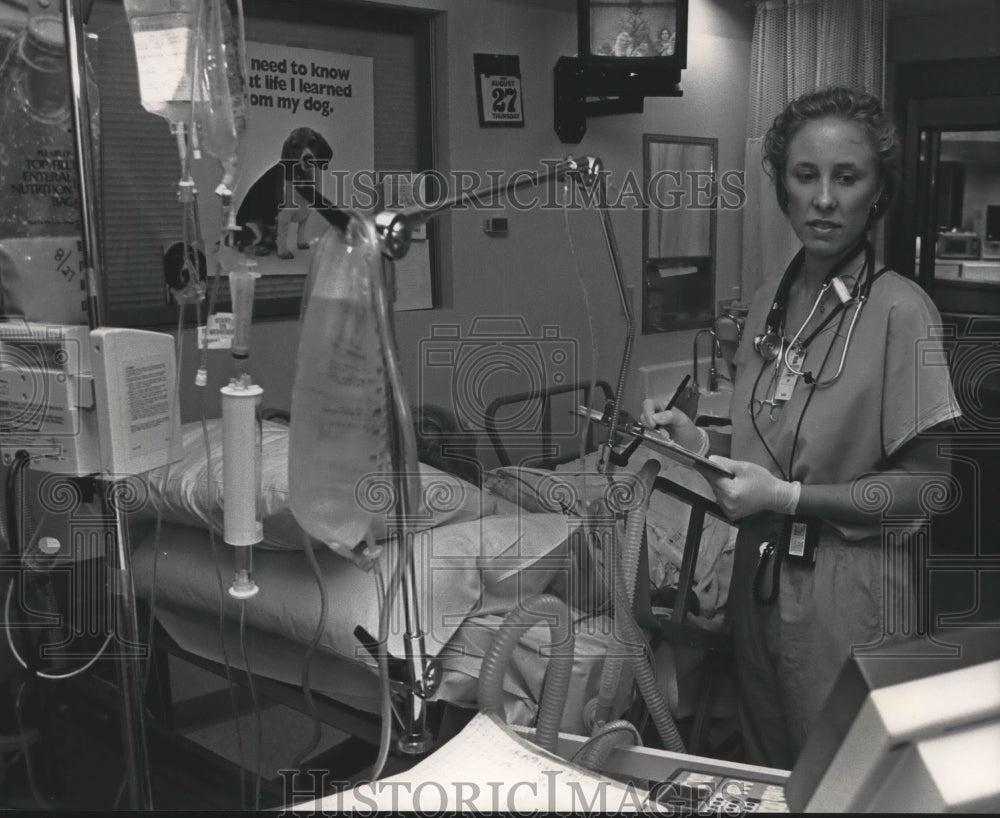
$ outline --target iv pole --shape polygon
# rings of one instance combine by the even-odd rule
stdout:
[[[584,188],[596,185],[602,227],[626,323],[626,336],[607,442],[601,446],[598,469],[604,474],[614,446],[634,340],[634,319],[621,266],[619,251],[607,206],[606,182],[599,159],[592,157],[569,158],[551,165],[545,172],[520,176],[515,181],[445,198],[432,205],[416,205],[398,210],[382,211],[374,217],[383,256],[393,262],[403,258],[409,251],[414,226],[455,206],[508,194],[521,187],[542,185],[552,180],[571,179]],[[416,596],[416,577],[412,538],[407,536],[406,523],[416,497],[410,474],[406,476],[400,464],[415,463],[415,445],[409,408],[404,397],[392,389],[397,429],[393,456],[398,502],[397,526],[404,615],[408,705],[405,714],[404,733],[396,744],[401,752],[412,755],[425,753],[431,748],[432,740],[426,728],[426,700],[436,689],[439,682],[439,664],[427,656]],[[387,368],[397,368],[385,280],[374,281],[375,297],[387,360]]]
[[[120,499],[126,487],[112,480],[104,488],[104,502],[111,507],[114,517],[115,568],[112,578],[112,592],[116,603],[112,624],[119,637],[116,654],[117,669],[121,699],[120,708],[124,755],[131,809],[152,811],[152,794],[143,711],[139,636],[130,552]],[[82,259],[81,266],[87,287],[89,326],[92,330],[104,325],[104,300],[99,278],[101,268],[100,247],[96,220],[97,204],[94,187],[95,165],[90,129],[91,113],[86,84],[86,64],[82,0],[64,0],[64,31],[67,45],[71,103],[80,204]]]
[[[568,157],[552,165],[545,171],[533,174],[518,175],[515,181],[491,186],[441,199],[432,205],[413,205],[404,209],[383,211],[376,215],[375,222],[383,247],[382,254],[393,261],[403,258],[410,249],[413,227],[453,207],[476,201],[491,200],[500,193],[505,196],[522,187],[543,185],[552,180],[572,179],[583,188],[595,186],[598,194],[597,202],[603,231],[626,324],[626,331],[607,443],[600,448],[599,472],[605,472],[616,437],[634,341],[634,320],[615,235],[607,205],[606,179],[599,157]]]

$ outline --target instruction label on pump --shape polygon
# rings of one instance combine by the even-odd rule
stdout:
[[[208,317],[207,326],[199,328],[198,349],[231,349],[234,335],[234,319],[232,313],[217,313]]]

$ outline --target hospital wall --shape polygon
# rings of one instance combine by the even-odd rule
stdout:
[[[614,201],[626,172],[642,178],[642,138],[644,133],[718,138],[720,170],[742,168],[753,14],[741,1],[690,0],[688,68],[682,74],[683,97],[646,99],[644,113],[588,118],[586,135],[578,146],[561,144],[553,129],[553,68],[559,56],[576,54],[576,0],[400,0],[399,5],[445,13],[436,48],[438,80],[438,162],[441,170],[479,172],[541,169],[540,160],[582,154],[599,156],[611,173],[609,194]],[[621,358],[625,327],[596,211],[524,210],[508,206],[509,232],[504,237],[486,236],[482,230],[483,213],[470,209],[441,217],[443,304],[439,309],[397,313],[396,334],[410,400],[453,407],[451,373],[422,365],[422,343],[437,325],[457,325],[466,336],[475,317],[503,315],[523,317],[531,337],[540,337],[544,327],[553,325],[577,356],[576,371],[583,380],[595,374],[614,383]],[[480,128],[478,119],[473,70],[474,52],[516,54],[520,58],[525,124],[523,128]],[[299,327],[296,320],[258,321],[253,336],[253,373],[265,390],[264,405],[289,408]],[[642,211],[633,200],[611,214],[637,325],[641,309],[639,290],[642,278]],[[628,404],[638,403],[639,365],[689,358],[692,331],[637,336],[629,380]],[[718,214],[716,298],[737,296],[741,235],[738,211]],[[207,393],[211,415],[227,368],[218,352],[215,383],[210,383]],[[198,398],[185,388],[181,405],[185,421],[198,415]],[[185,355],[190,362],[195,354],[193,332],[187,332]],[[502,380],[490,379],[487,389],[504,392]]]

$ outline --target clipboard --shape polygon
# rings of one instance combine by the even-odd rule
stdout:
[[[679,446],[666,436],[654,430],[650,430],[635,422],[620,424],[618,430],[642,441],[654,450],[689,468],[699,471],[706,471],[716,475],[731,478],[736,475],[712,460]],[[579,415],[603,426],[609,427],[602,413],[580,405],[575,412]]]

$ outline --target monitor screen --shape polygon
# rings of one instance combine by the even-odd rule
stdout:
[[[786,784],[785,797],[792,812],[978,811],[1000,809],[1000,779],[995,772],[1000,764],[1000,635],[996,626],[938,631],[936,641],[926,638],[907,645],[905,650],[878,650],[852,657],[845,665]]]
[[[579,52],[581,56],[606,61],[610,64],[617,62],[681,68],[686,67],[688,0],[578,0]]]

